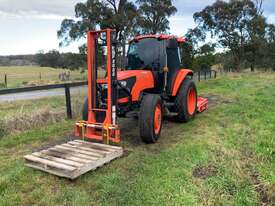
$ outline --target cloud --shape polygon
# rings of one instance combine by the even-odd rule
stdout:
[[[200,11],[207,6],[212,4],[217,0],[174,0],[174,3],[178,10],[177,15],[192,15],[196,12],[198,12]],[[274,15],[275,11],[275,5],[274,0],[264,0],[263,3],[264,14],[267,16],[270,15]]]
[[[40,13],[36,11],[27,11],[29,12],[23,11],[19,11],[16,13],[11,13],[0,11],[0,17],[18,18],[26,18],[31,19],[33,18],[38,19],[55,20],[62,20],[66,18],[73,18],[69,16],[67,16],[58,15],[54,14]]]
[[[188,15],[178,15],[173,17],[172,17],[168,20],[170,20],[170,33],[180,36],[182,36],[186,34],[188,30],[195,27],[195,24],[192,16]]]
[[[74,15],[74,6],[77,2],[81,2],[78,0],[48,0],[50,1],[44,0],[0,0],[0,17],[27,18],[50,19],[57,19],[57,20],[66,18],[67,17],[73,17]]]
[[[183,15],[192,15],[196,12],[200,11],[205,7],[214,3],[216,1],[214,0],[174,0],[174,3],[178,10],[178,13],[176,14]]]
[[[267,0],[263,2],[263,6],[265,14],[269,15],[270,14],[274,14],[275,12],[275,5],[274,0]]]

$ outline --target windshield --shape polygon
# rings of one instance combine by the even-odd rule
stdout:
[[[143,39],[137,42],[133,42],[129,45],[128,54],[127,56],[128,60],[127,70],[151,69],[156,69],[163,66],[164,65],[165,57],[162,41],[152,38],[146,38],[148,39]]]

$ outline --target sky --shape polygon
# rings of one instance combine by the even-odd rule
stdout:
[[[74,18],[74,5],[79,2],[85,0],[0,0],[0,55],[34,54],[41,50],[46,52],[52,49],[56,49],[62,52],[77,52],[80,42],[76,42],[67,47],[58,47],[59,41],[57,37],[57,32],[60,28],[61,23],[64,18]],[[178,10],[177,14],[170,18],[170,33],[181,36],[184,35],[189,28],[193,28],[195,24],[192,17],[194,13],[201,10],[206,6],[212,4],[216,0],[174,0],[174,3]],[[270,23],[275,23],[275,0],[265,0],[264,5],[265,15]]]

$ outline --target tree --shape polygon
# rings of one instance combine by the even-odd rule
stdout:
[[[56,50],[52,50],[47,53],[44,54],[43,51],[41,51],[38,53],[37,53],[35,58],[37,63],[42,67],[47,67],[60,68],[62,65],[61,61],[61,57],[60,53]]]
[[[257,11],[257,12],[259,15],[263,15],[264,10],[263,9],[263,0],[255,0],[253,1],[256,7]]]
[[[215,49],[214,48],[215,46],[211,44],[205,44],[202,46],[199,45],[199,42],[205,41],[206,37],[205,33],[200,30],[200,29],[197,28],[193,29],[189,29],[185,36],[186,38],[186,43],[182,44],[181,48],[181,52],[182,66],[186,68],[192,68],[193,70],[208,69],[212,66],[212,57],[208,59],[207,60],[209,53],[212,55]],[[210,50],[213,48],[214,50]],[[210,60],[209,62],[207,61]]]
[[[165,32],[170,29],[169,28],[169,22],[168,18],[175,14],[177,11],[176,7],[172,5],[172,0],[139,0],[135,1],[140,5],[138,12],[139,13],[138,22],[139,29],[140,33],[145,34],[155,34],[163,32]]]
[[[86,33],[91,30],[95,30],[98,26],[102,29],[107,28],[111,28],[116,30],[116,40],[122,43],[124,49],[127,37],[133,33],[136,23],[137,9],[134,3],[130,2],[126,0],[88,0],[84,3],[80,3],[76,4],[75,9],[75,16],[78,20],[70,19],[64,19],[61,24],[61,28],[58,32],[58,36],[61,40],[60,44],[61,46],[70,44],[72,42],[86,37]],[[123,52],[125,53],[125,49]]]
[[[194,59],[193,50],[192,44],[190,42],[186,42],[180,45],[181,53],[181,66],[184,68],[192,68]]]
[[[256,64],[261,65],[262,65],[264,57],[264,49],[266,42],[265,35],[266,37],[266,29],[267,25],[266,20],[262,15],[257,14],[249,23],[248,21],[248,33],[249,35],[247,40],[244,46],[245,58],[247,62],[250,67],[252,72],[254,72]]]
[[[267,32],[266,36],[267,42],[265,52],[265,59],[267,66],[267,67],[271,67],[274,71],[275,69],[275,25],[273,24],[269,24],[267,28]]]
[[[81,68],[85,65],[85,58],[82,57],[84,56],[80,54],[70,53],[65,53],[61,55],[61,67],[65,69],[73,70],[77,70]]]
[[[250,0],[231,0],[227,2],[218,0],[212,5],[207,7],[200,12],[195,13],[194,16],[195,21],[199,24],[198,28],[207,33],[211,34],[212,38],[216,38],[218,43],[224,48],[230,50],[233,58],[235,67],[237,71],[240,71],[240,65],[244,58],[245,50],[245,44],[249,37],[249,31],[250,27],[249,23],[257,16],[257,10],[254,3]]]

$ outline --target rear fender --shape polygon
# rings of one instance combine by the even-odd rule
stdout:
[[[188,69],[181,69],[177,74],[177,75],[173,84],[172,91],[172,96],[176,96],[180,87],[187,76],[193,76],[193,71]]]

